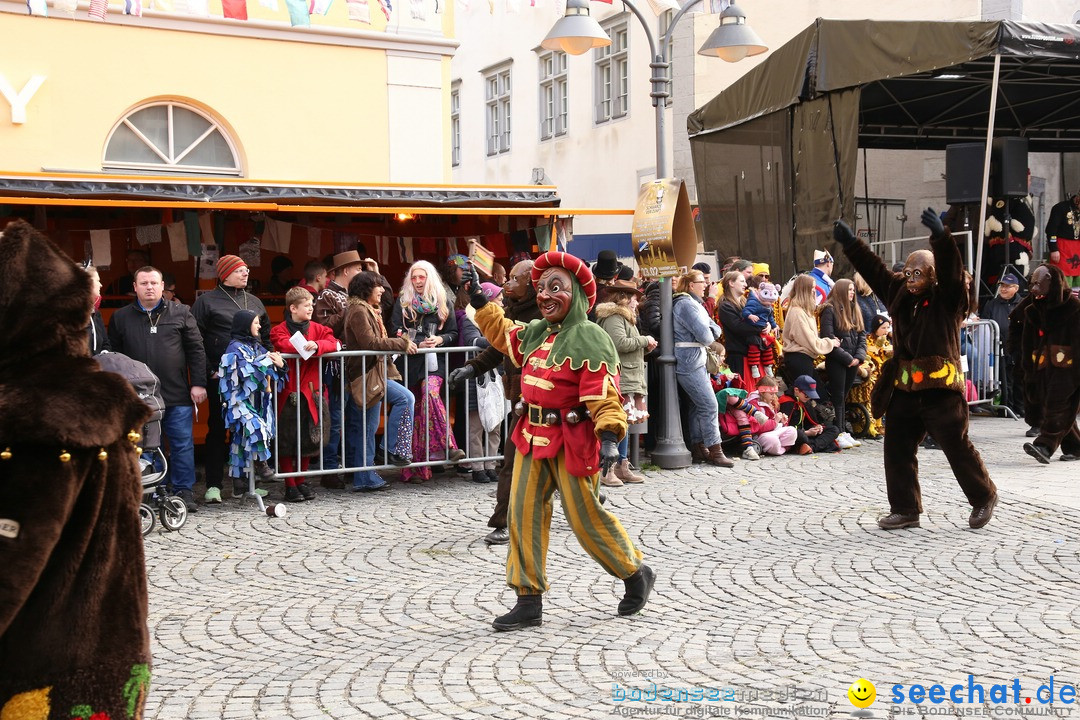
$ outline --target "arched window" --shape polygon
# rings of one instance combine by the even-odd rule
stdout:
[[[142,171],[241,175],[241,168],[234,145],[222,126],[207,114],[193,107],[174,102],[162,101],[141,106],[127,115],[114,127],[106,144],[103,163],[104,168]]]

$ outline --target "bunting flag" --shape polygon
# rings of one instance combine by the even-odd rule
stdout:
[[[680,4],[675,0],[648,0],[649,3],[654,13],[658,16],[669,10],[676,12],[680,11]]]
[[[393,8],[390,0],[378,0],[378,4],[386,19],[389,22]]]
[[[1060,260],[1056,263],[1066,276],[1073,277],[1080,276],[1080,240],[1076,240],[1059,237],[1057,242]]]
[[[90,230],[91,248],[93,261],[96,266],[111,266],[111,234],[110,230]]]
[[[142,0],[125,0],[124,14],[135,16],[142,16],[143,13]]]
[[[376,250],[376,258],[380,266],[386,265],[390,262],[389,253],[389,237],[381,236],[375,238]]]
[[[53,7],[54,13],[55,15],[74,19],[77,8],[77,4],[78,0],[54,0]]]
[[[321,258],[322,236],[322,230],[316,227],[307,227],[307,253],[309,257],[316,258]]]
[[[280,7],[278,0],[259,0],[259,5],[273,12],[279,12]]]
[[[186,234],[183,222],[175,222],[166,226],[166,231],[169,243],[171,260],[175,262],[184,261],[189,257]]]
[[[261,241],[262,248],[266,250],[283,254],[288,254],[290,251],[292,224],[267,218],[265,222],[265,229]]]
[[[413,237],[398,237],[397,240],[400,262],[411,265],[414,261],[413,242]]]
[[[48,17],[48,10],[46,0],[27,0],[28,13],[31,15],[36,15],[44,17]]]
[[[223,16],[227,18],[242,20],[248,20],[248,15],[246,0],[222,0]]]
[[[568,247],[573,239],[573,217],[570,217],[556,220],[556,227],[557,241],[562,251],[566,252]]]
[[[286,4],[290,18],[291,25],[294,27],[310,27],[310,14],[308,0],[286,0]]]
[[[209,213],[200,213],[198,217],[198,221],[202,244],[211,243],[217,245],[214,235],[213,228],[213,216]]]
[[[506,0],[506,13],[511,14],[516,14],[520,12],[521,4],[521,0]]]
[[[346,0],[348,19],[367,24],[371,24],[370,9],[368,0]]]
[[[309,7],[309,14],[318,14],[325,15],[328,13],[332,3],[332,0],[310,0]]]
[[[186,210],[183,214],[183,221],[187,243],[187,250],[189,255],[197,257],[201,254],[201,250],[200,231],[198,214],[194,211]]]
[[[140,246],[145,246],[151,244],[156,243],[161,241],[161,225],[148,225],[136,227],[136,238]]]
[[[90,5],[88,15],[90,19],[101,21],[105,21],[108,10],[108,5],[107,0],[90,0]]]
[[[423,0],[410,0],[410,8],[412,19],[420,21],[426,21],[426,13],[423,4]]]

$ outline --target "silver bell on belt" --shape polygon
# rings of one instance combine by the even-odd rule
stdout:
[[[514,406],[513,411],[515,415],[519,417],[524,415],[526,411],[526,406],[523,401],[518,400]]]

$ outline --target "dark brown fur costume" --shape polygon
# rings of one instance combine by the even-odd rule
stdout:
[[[893,362],[893,371],[906,363],[908,367],[935,367],[938,362],[948,362],[955,369],[960,367],[959,328],[968,303],[963,281],[961,256],[951,236],[946,230],[941,236],[931,238],[937,284],[928,292],[917,296],[907,291],[902,273],[892,273],[866,243],[858,239],[844,250],[855,268],[888,308],[893,323],[894,357],[882,370],[882,380],[874,390],[880,401],[875,404],[875,416],[882,396],[877,391],[890,389],[884,378],[893,376],[892,395],[887,400],[887,431],[885,435],[884,466],[891,512],[908,515],[922,512],[921,495],[918,479],[917,448],[927,433],[940,445],[958,482],[972,506],[980,507],[994,497],[996,490],[981,458],[968,438],[968,410],[962,391],[962,374],[958,382],[930,382],[931,373],[919,374],[917,383],[913,371],[905,381],[903,372],[886,373],[885,368]]]
[[[1043,266],[1050,272],[1050,290],[1045,298],[1037,299],[1030,295],[1016,310],[1023,308],[1023,324],[1021,344],[1021,362],[1025,386],[1025,403],[1030,403],[1029,421],[1036,420],[1041,431],[1034,443],[1047,449],[1051,455],[1060,447],[1064,454],[1080,455],[1080,436],[1076,424],[1077,415],[1080,410],[1080,300],[1073,297],[1060,268],[1048,264]]]
[[[122,377],[104,372],[89,358],[86,329],[90,308],[90,278],[47,239],[20,220],[8,225],[0,239],[0,450],[0,606],[0,714],[5,718],[69,718],[103,713],[114,720],[141,717],[149,679],[146,576],[138,509],[142,492],[136,455],[128,431],[141,427],[150,412]]]

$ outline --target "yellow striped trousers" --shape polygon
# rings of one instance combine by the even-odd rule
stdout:
[[[507,559],[507,582],[519,595],[540,594],[548,589],[545,569],[552,512],[554,491],[558,489],[564,515],[583,549],[611,575],[621,579],[631,576],[639,567],[642,555],[636,548],[617,518],[600,504],[598,497],[599,476],[575,477],[567,473],[561,451],[556,458],[541,459],[515,452],[514,469],[509,506],[509,547]]]

